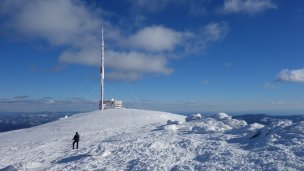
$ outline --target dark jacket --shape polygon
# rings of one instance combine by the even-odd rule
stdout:
[[[78,135],[80,134],[75,134],[74,138],[73,139],[73,140],[78,141],[79,141],[80,136]]]

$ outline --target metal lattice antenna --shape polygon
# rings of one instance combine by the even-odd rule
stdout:
[[[99,110],[104,110],[104,42],[103,33],[103,29],[102,27],[101,36],[101,58],[100,67],[101,83],[101,97],[99,105]]]

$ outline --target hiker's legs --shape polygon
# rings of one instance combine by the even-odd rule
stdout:
[[[77,141],[77,148],[78,150],[78,145],[79,141]]]
[[[73,149],[74,149],[74,144],[76,143],[76,141],[73,142]],[[78,144],[78,143],[77,144]],[[78,145],[77,145],[78,146]]]

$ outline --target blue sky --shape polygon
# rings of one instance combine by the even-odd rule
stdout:
[[[106,1],[54,0],[2,0],[0,4],[0,55],[1,59],[0,76],[0,111],[33,111],[94,110],[98,109],[99,87],[100,33],[103,25],[105,36],[105,59],[106,67],[105,94],[107,99],[112,98],[123,100],[126,107],[159,110],[175,112],[207,112],[288,114],[304,114],[304,98],[303,94],[304,84],[304,47],[304,2],[300,0],[289,1],[277,0],[159,0],[152,1],[138,0]]]

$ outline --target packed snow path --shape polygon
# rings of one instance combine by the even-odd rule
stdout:
[[[223,113],[207,117],[194,117],[193,121],[185,122],[185,116],[171,114],[162,112],[125,109],[120,110],[106,110],[80,114],[54,122],[27,129],[0,133],[0,156],[0,169],[7,170],[170,170],[174,171],[183,170],[304,170],[304,122],[294,123],[288,121],[280,121],[268,126],[257,124],[248,125],[245,121],[236,120]],[[79,149],[72,150],[72,138],[77,130],[80,135]],[[177,125],[167,120],[176,121],[180,121]]]

